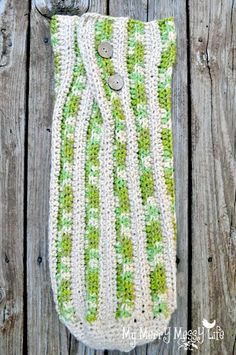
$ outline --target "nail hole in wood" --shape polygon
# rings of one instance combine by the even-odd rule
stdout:
[[[179,260],[178,256],[176,256],[176,264],[178,265],[180,262],[180,258]]]
[[[39,265],[42,263],[42,257],[40,255],[37,259],[38,266]]]
[[[8,263],[9,263],[9,259],[6,253],[5,256],[5,262]]]
[[[212,257],[208,257],[208,262],[212,262],[213,258]]]
[[[10,60],[10,49],[9,49],[12,45],[11,37],[9,31],[8,32],[6,28],[1,28],[0,33],[0,52],[1,50],[0,57],[0,67],[4,67],[8,65]]]

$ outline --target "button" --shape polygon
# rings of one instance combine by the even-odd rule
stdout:
[[[118,74],[113,74],[115,75],[110,76],[108,80],[108,84],[112,90],[118,91],[122,89],[124,85],[124,81],[122,77]]]
[[[112,45],[108,42],[101,42],[98,46],[98,52],[101,57],[106,58],[111,58],[113,53],[113,49]]]

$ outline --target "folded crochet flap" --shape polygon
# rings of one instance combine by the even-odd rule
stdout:
[[[173,166],[171,110],[171,92],[172,70],[176,54],[176,41],[174,19],[170,18],[146,23],[126,18],[116,18],[94,14],[86,14],[81,17],[56,15],[51,22],[51,31],[55,68],[55,102],[52,135],[52,158],[50,196],[49,251],[50,270],[55,304],[61,319],[75,336],[89,346],[98,349],[116,349],[128,351],[138,345],[148,342],[164,332],[176,305],[176,277],[175,254],[176,235],[175,218],[175,196]]]

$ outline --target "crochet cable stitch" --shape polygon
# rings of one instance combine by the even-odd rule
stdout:
[[[136,346],[149,342],[151,333],[154,338],[163,334],[176,307],[176,268],[175,263],[176,233],[175,198],[172,139],[171,100],[172,71],[176,55],[176,35],[173,17],[146,23],[128,18],[117,18],[88,13],[80,17],[57,15],[51,20],[51,37],[54,54],[55,94],[52,134],[52,157],[50,190],[49,257],[52,286],[56,307],[60,318],[75,336],[90,347],[98,349],[116,349],[128,352]],[[109,44],[108,49],[112,48],[110,55],[101,55],[98,48],[104,43]],[[122,88],[117,89],[110,84],[110,79],[118,77]]]

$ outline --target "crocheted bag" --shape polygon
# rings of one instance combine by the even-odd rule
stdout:
[[[170,18],[145,23],[127,18],[116,18],[94,14],[85,14],[81,17],[60,15],[52,18],[51,32],[55,63],[55,85],[56,95],[53,119],[52,140],[52,156],[50,198],[49,253],[51,280],[56,307],[61,319],[74,336],[92,348],[128,351],[161,335],[167,327],[171,314],[176,309],[175,220],[175,203],[172,148],[171,99],[172,69],[176,54],[176,41],[174,19]]]

